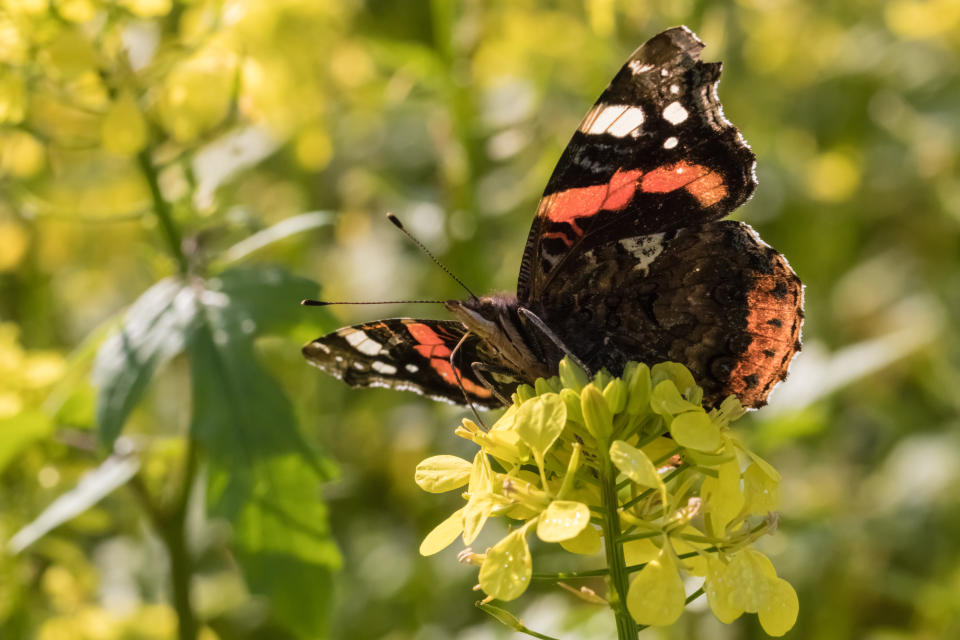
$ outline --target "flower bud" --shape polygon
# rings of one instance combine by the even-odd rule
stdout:
[[[592,382],[584,387],[580,395],[582,411],[586,428],[590,434],[606,447],[613,430],[612,414],[603,395]]]
[[[616,415],[622,412],[625,408],[627,400],[627,389],[626,385],[622,379],[616,378],[606,385],[603,391],[603,395],[612,414]]]
[[[564,356],[559,365],[559,375],[562,385],[566,388],[579,392],[588,382],[588,378],[585,372],[568,358]]]

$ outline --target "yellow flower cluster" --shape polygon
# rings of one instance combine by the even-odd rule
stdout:
[[[488,431],[465,419],[456,433],[480,446],[472,462],[450,455],[433,456],[418,464],[415,481],[426,491],[438,493],[466,487],[466,504],[429,533],[419,549],[424,556],[439,552],[460,536],[466,546],[472,544],[490,517],[506,517],[513,529],[484,553],[461,552],[461,559],[479,565],[479,586],[491,599],[512,600],[524,593],[532,579],[532,558],[527,537],[532,531],[544,543],[557,543],[571,553],[593,555],[606,548],[608,560],[623,566],[607,566],[611,584],[609,603],[617,610],[614,575],[630,574],[625,608],[640,625],[670,625],[681,615],[688,601],[704,592],[715,616],[727,624],[744,613],[756,613],[767,634],[781,636],[794,625],[798,610],[797,594],[786,581],[778,577],[770,561],[750,544],[774,528],[778,497],[779,473],[744,445],[728,426],[745,412],[733,396],[709,412],[702,405],[702,392],[687,369],[677,363],[629,364],[619,379],[601,371],[592,380],[566,359],[558,377],[519,387],[509,408]],[[683,574],[703,578],[703,589],[688,599]],[[605,477],[611,490],[604,491]]]

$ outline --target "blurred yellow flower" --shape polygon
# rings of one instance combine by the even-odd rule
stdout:
[[[24,116],[26,103],[26,95],[24,81],[21,75],[10,70],[2,70],[0,74],[0,123],[6,123],[15,124],[21,122]]]
[[[171,0],[122,0],[121,4],[126,7],[134,14],[144,18],[156,17],[166,15],[170,10],[172,5]]]
[[[298,135],[295,146],[295,153],[298,163],[305,169],[315,171],[323,170],[330,161],[333,151],[330,139],[325,130],[320,125],[314,125],[306,128]]]
[[[19,130],[11,130],[0,134],[0,175],[9,175],[20,178],[28,178],[34,176],[44,168],[46,160],[44,147],[39,141],[27,132]]]
[[[807,180],[809,192],[813,198],[826,202],[840,202],[849,198],[859,186],[861,177],[861,171],[856,159],[847,153],[839,151],[829,151],[814,157],[807,167]]]
[[[96,16],[97,10],[95,3],[90,0],[59,0],[57,3],[57,13],[67,20],[77,23],[83,23],[93,19]]]
[[[11,221],[0,221],[0,271],[5,271],[13,269],[19,265],[29,244],[29,237],[22,224]]]
[[[888,28],[894,33],[902,37],[924,39],[952,32],[960,25],[960,3],[955,0],[930,0],[926,1],[906,0],[897,0],[886,5],[884,15]]]
[[[120,96],[107,111],[101,124],[101,137],[103,146],[107,151],[119,155],[134,155],[144,147],[147,141],[147,125],[133,95],[127,93]]]

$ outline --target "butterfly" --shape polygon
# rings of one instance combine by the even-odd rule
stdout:
[[[393,318],[341,328],[302,347],[307,361],[354,387],[384,387],[413,391],[435,399],[490,408],[505,405],[518,385],[556,374],[559,361],[567,354],[590,372],[604,368],[618,375],[627,361],[683,363],[703,388],[705,406],[715,406],[732,393],[747,407],[761,407],[799,349],[803,310],[803,287],[783,255],[764,243],[748,224],[721,220],[749,198],[756,187],[754,155],[737,129],[724,116],[716,91],[722,65],[699,60],[704,44],[686,27],[675,27],[653,37],[631,55],[578,126],[547,184],[524,248],[516,295],[476,296],[444,303],[453,320]]]

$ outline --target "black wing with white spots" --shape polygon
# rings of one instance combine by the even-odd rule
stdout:
[[[342,328],[305,345],[302,350],[305,357],[313,365],[354,387],[383,387],[401,390],[410,390],[435,399],[464,405],[464,393],[476,405],[488,408],[501,406],[499,400],[475,375],[470,365],[485,360],[478,350],[481,341],[471,334],[456,352],[453,367],[449,357],[467,331],[460,322],[396,318],[376,321]],[[512,389],[503,389],[508,396]]]
[[[747,200],[755,188],[754,156],[735,127],[724,118],[716,92],[722,64],[699,61],[703,43],[686,27],[674,27],[652,38],[633,53],[582,121],[560,159],[546,187],[527,241],[519,276],[518,297],[522,304],[535,299],[549,286],[560,264],[569,256],[618,239],[668,231],[720,219]]]

